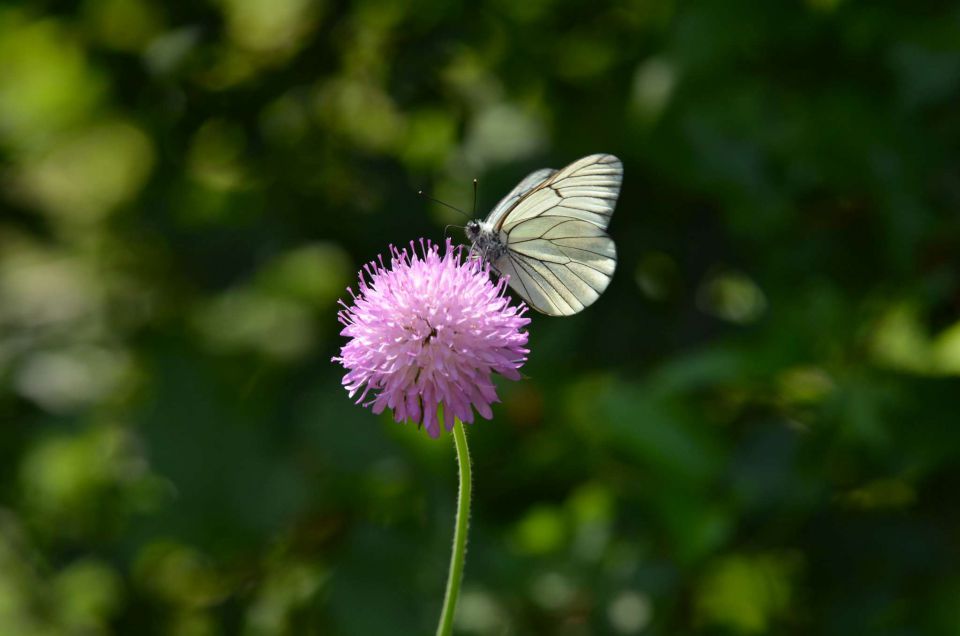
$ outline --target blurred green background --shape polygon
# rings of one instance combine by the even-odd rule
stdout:
[[[209,2],[129,0],[5,3],[0,18],[0,635],[431,634],[438,616],[449,554],[456,484],[453,444],[353,405],[340,385],[336,301],[360,265],[393,244],[425,236],[437,242],[460,217],[415,195],[420,188],[468,210],[477,176],[483,212],[529,171],[608,151],[624,159],[626,177],[612,228],[622,261],[612,285],[596,305],[572,319],[534,317],[526,381],[503,384],[494,420],[471,427],[477,497],[458,634],[867,634],[960,634],[960,101],[960,9],[954,2],[754,1],[409,1],[216,0]]]

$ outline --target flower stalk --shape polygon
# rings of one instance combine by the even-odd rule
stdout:
[[[472,489],[472,478],[471,463],[463,422],[456,420],[452,431],[454,439],[459,470],[459,490],[452,553],[442,611],[437,631],[437,636],[449,636],[452,632],[453,622],[458,600],[465,562]]]

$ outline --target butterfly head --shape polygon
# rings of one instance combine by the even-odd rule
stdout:
[[[470,242],[475,243],[480,236],[481,232],[481,227],[479,221],[475,220],[472,220],[466,223],[465,229],[465,233],[467,238]]]

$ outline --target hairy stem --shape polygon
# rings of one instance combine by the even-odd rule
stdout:
[[[437,630],[437,636],[449,636],[452,632],[453,621],[458,600],[465,561],[472,485],[471,462],[463,423],[456,419],[453,432],[459,469],[459,489],[452,554],[442,612]]]

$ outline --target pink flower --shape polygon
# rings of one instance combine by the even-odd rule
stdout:
[[[439,436],[438,406],[442,404],[445,430],[452,430],[454,416],[464,422],[473,422],[473,408],[486,419],[492,418],[491,403],[499,401],[490,375],[495,372],[515,381],[521,378],[518,370],[526,360],[528,334],[522,328],[529,323],[525,305],[513,306],[505,293],[506,279],[491,282],[489,267],[473,259],[464,259],[463,249],[454,247],[448,238],[443,257],[436,245],[421,240],[419,252],[412,241],[409,251],[391,247],[392,258],[389,266],[371,261],[359,274],[359,289],[349,307],[344,302],[338,316],[344,327],[340,334],[350,339],[341,349],[340,356],[333,358],[348,370],[342,381],[351,398],[361,391],[356,403],[361,403],[370,393],[371,399],[365,403],[377,414],[390,407],[397,422],[409,420],[423,425],[432,437]]]

